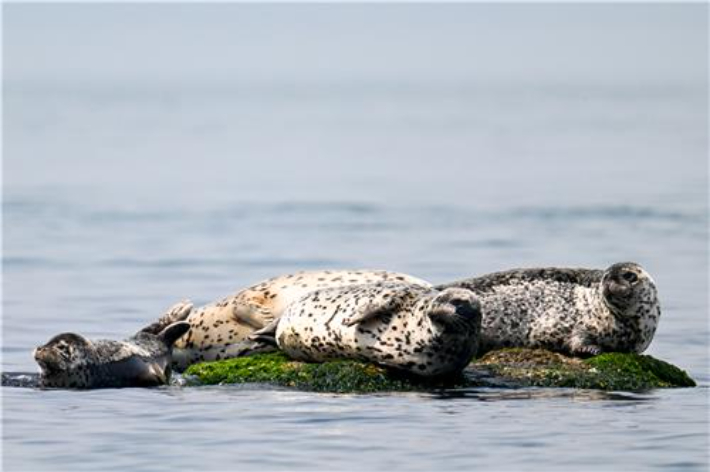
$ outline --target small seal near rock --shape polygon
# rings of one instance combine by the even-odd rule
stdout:
[[[322,270],[301,272],[274,277],[239,291],[235,294],[215,303],[193,310],[186,319],[191,326],[188,332],[175,343],[173,355],[173,367],[177,370],[183,370],[193,363],[237,357],[244,355],[274,350],[273,346],[253,342],[246,339],[255,331],[263,328],[279,318],[288,305],[308,293],[318,289],[381,282],[405,283],[427,287],[432,287],[429,282],[404,274],[380,270]],[[153,325],[159,327],[163,325],[165,320],[179,319],[173,313],[183,315],[183,310],[192,308],[186,301],[172,308],[170,312]]]
[[[654,335],[661,313],[655,282],[641,266],[633,262],[615,263],[605,270],[557,268],[519,269],[500,272],[437,286],[438,290],[461,286],[472,291],[480,298],[483,315],[480,352],[505,347],[544,348],[577,356],[597,355],[603,352],[643,352],[649,345]]]
[[[170,373],[170,357],[173,343],[189,329],[190,325],[186,322],[178,322],[165,327],[158,335],[143,331],[124,341],[100,340],[93,341],[74,333],[63,333],[53,337],[46,344],[35,349],[34,357],[40,367],[40,386],[47,388],[77,388],[81,389],[100,388],[143,387],[163,385],[169,381]]]
[[[253,338],[266,342],[272,334],[278,346],[288,356],[296,360],[316,362],[346,358],[371,362],[395,369],[428,377],[458,373],[465,367],[476,353],[480,331],[481,315],[479,303],[473,293],[465,289],[455,288],[438,291],[428,287],[406,284],[379,283],[324,289],[313,291],[287,307],[279,320],[255,334]]]

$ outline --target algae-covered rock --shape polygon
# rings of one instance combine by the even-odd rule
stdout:
[[[411,384],[390,374],[383,368],[370,364],[346,360],[333,361],[320,364],[291,361],[282,353],[278,352],[192,365],[185,371],[185,375],[196,377],[202,384],[267,383],[313,391],[340,393],[362,393],[382,391],[401,391],[414,389]]]
[[[615,353],[604,354],[588,359],[578,359],[539,349],[512,348],[492,351],[474,362],[459,377],[431,380],[409,377],[366,363],[344,360],[315,364],[292,361],[280,352],[192,365],[185,374],[197,379],[201,384],[266,383],[313,391],[340,393],[361,393],[383,391],[403,391],[466,387],[562,387],[609,390],[642,390],[654,388],[695,386],[695,382],[683,371],[675,366],[646,355]]]
[[[679,387],[690,387],[696,385],[686,372],[670,364],[647,355],[624,353],[607,353],[587,359],[574,358],[544,350],[512,348],[489,352],[474,363],[472,367],[489,371],[490,375],[521,386],[556,387],[565,387],[608,390],[644,390],[654,388]]]

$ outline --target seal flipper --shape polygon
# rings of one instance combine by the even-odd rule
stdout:
[[[262,344],[266,346],[277,346],[276,338],[275,338],[278,325],[280,319],[275,319],[263,328],[256,331],[249,336],[248,340],[256,342]]]
[[[154,387],[167,384],[171,373],[153,359],[146,359],[135,356],[131,357],[102,366],[97,366],[92,372],[94,379],[94,385],[88,386],[90,388],[112,388],[135,387]]]
[[[184,321],[191,313],[194,307],[193,303],[188,300],[184,300],[174,305],[170,308],[155,322],[139,330],[139,332],[144,332],[154,334],[156,335],[165,329],[169,325],[178,321]]]
[[[604,350],[599,346],[592,343],[587,337],[582,334],[574,334],[569,341],[569,351],[573,356],[586,357],[592,357],[601,354]]]
[[[247,303],[245,304],[237,304],[233,310],[233,314],[236,320],[256,329],[261,329],[268,326],[275,321],[273,314],[271,311],[257,304],[251,303]]]
[[[401,308],[402,304],[401,297],[394,296],[386,299],[382,298],[370,302],[358,310],[356,314],[342,320],[342,324],[349,327],[363,322],[376,317],[391,313]]]
[[[172,347],[175,342],[184,334],[190,329],[190,323],[184,321],[180,321],[170,325],[163,330],[157,335],[160,340],[168,347]]]

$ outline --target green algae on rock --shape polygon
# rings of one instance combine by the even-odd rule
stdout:
[[[410,383],[391,375],[383,368],[370,364],[347,360],[340,360],[317,364],[292,361],[282,353],[278,352],[196,364],[191,366],[185,371],[185,375],[195,377],[202,384],[267,383],[313,391],[339,393],[363,393],[383,391],[406,391],[414,388]]]
[[[693,387],[697,384],[686,372],[671,364],[646,355],[614,353],[608,353],[597,356],[586,361],[591,366],[606,376],[609,381],[626,382],[624,389],[629,389],[628,384],[633,381],[638,383],[638,389],[654,388],[659,387]]]
[[[293,361],[281,353],[258,354],[252,356],[198,364],[189,367],[185,374],[205,385],[243,383],[266,383],[319,392],[346,393],[427,390],[440,388],[477,387],[561,387],[608,390],[644,390],[654,388],[695,386],[695,382],[681,369],[647,355],[612,353],[604,354],[588,359],[579,359],[540,349],[511,348],[489,352],[469,366],[461,377],[427,380],[403,376],[378,366],[357,361],[341,360],[317,364]]]
[[[488,370],[490,375],[520,386],[555,387],[563,387],[608,390],[645,390],[655,388],[682,387],[691,387],[696,385],[686,372],[670,364],[647,355],[627,353],[607,353],[587,359],[579,359],[540,349],[512,348],[489,352],[473,364],[473,368]]]

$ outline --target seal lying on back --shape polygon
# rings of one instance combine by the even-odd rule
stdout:
[[[266,326],[279,318],[288,305],[308,293],[318,289],[381,282],[398,282],[427,287],[432,287],[428,282],[405,274],[380,270],[326,270],[302,272],[274,277],[239,291],[235,294],[218,302],[192,311],[186,319],[190,324],[190,329],[175,345],[173,355],[173,367],[178,370],[183,370],[189,365],[197,362],[223,359],[272,350],[273,346],[252,342],[247,339],[253,332]],[[179,311],[180,303],[172,310]],[[159,321],[156,326],[164,324]]]
[[[367,361],[423,376],[437,376],[460,372],[470,361],[476,352],[481,323],[480,305],[471,291],[457,288],[446,289],[440,292],[428,287],[406,284],[379,283],[324,289],[314,291],[288,306],[279,320],[255,334],[255,338],[267,342],[269,335],[274,335],[279,348],[293,359],[316,362],[346,358]]]
[[[75,333],[63,333],[52,338],[46,344],[35,349],[34,356],[40,367],[40,386],[50,388],[107,388],[159,386],[168,382],[170,375],[170,357],[173,343],[189,329],[188,322],[177,322],[166,327],[158,335],[143,331],[124,341],[102,340],[91,341]]]
[[[480,298],[483,314],[480,352],[503,347],[540,347],[579,356],[597,355],[603,352],[643,352],[652,341],[660,316],[660,307],[655,283],[649,274],[637,263],[627,262],[615,264],[604,270],[551,268],[510,270],[441,285],[436,288],[462,287],[473,291]]]

